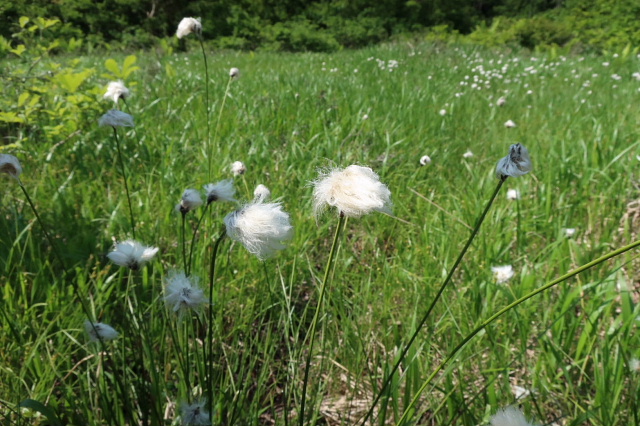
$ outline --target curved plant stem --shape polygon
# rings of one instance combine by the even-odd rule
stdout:
[[[133,213],[130,195],[124,163],[117,131],[115,127],[113,127],[114,135],[116,142],[118,154],[119,162],[124,183],[127,199],[130,217],[131,226],[132,230],[132,235],[134,240],[136,239],[135,228],[136,227],[135,220]]]
[[[602,256],[555,279],[523,296],[501,309],[481,323],[466,336],[450,353],[438,366],[421,386],[411,402],[404,412],[397,426],[401,426],[406,422],[407,418],[424,390],[431,382],[435,377],[456,355],[472,338],[505,313],[531,298],[562,282],[567,280],[599,264],[639,246],[640,246],[640,240],[639,240]]]
[[[212,349],[213,345],[213,302],[215,271],[215,265],[220,244],[226,235],[226,230],[223,231],[214,243],[210,267],[209,282],[209,311],[207,337],[208,354],[207,381],[207,397],[209,413],[213,413],[213,353]]]
[[[201,33],[199,35],[199,40],[204,61],[205,73],[205,89],[206,117],[207,133],[206,142],[207,140],[206,149],[206,154],[208,161],[208,179],[211,179],[211,141],[209,116],[210,116],[209,88],[208,66],[206,54],[203,41]]]
[[[306,398],[310,368],[313,352],[313,348],[315,340],[315,333],[323,302],[324,297],[333,263],[338,246],[339,237],[345,221],[345,216],[341,214],[339,220],[335,233],[328,261],[325,270],[318,301],[310,329],[307,336],[310,340],[306,363],[304,372],[303,387],[301,402],[301,407],[299,417],[299,425],[304,426]]]
[[[424,315],[419,323],[409,341],[405,346],[393,367],[384,382],[371,406],[361,422],[361,426],[364,426],[366,422],[372,414],[377,404],[389,385],[393,377],[409,350],[415,340],[425,324],[437,302],[446,288],[478,232],[489,210],[506,179],[507,178],[501,178],[485,208],[476,223],[468,240],[460,253],[453,266],[450,270]]]

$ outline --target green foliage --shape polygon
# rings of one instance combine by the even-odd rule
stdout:
[[[43,144],[68,140],[97,119],[98,115],[106,109],[95,101],[103,92],[104,84],[96,81],[97,72],[95,68],[84,64],[81,60],[51,55],[55,51],[65,45],[72,50],[78,48],[83,42],[72,39],[65,43],[56,36],[61,24],[58,20],[50,19],[21,17],[18,22],[21,30],[13,35],[13,43],[6,41],[1,45],[9,47],[3,49],[7,57],[3,60],[2,87],[4,95],[0,100],[0,132],[5,142],[17,146],[26,146],[27,142]],[[135,65],[136,57],[131,55],[125,58],[121,67],[112,59],[108,59],[105,65],[110,74],[103,74],[102,78],[127,80],[140,68]]]

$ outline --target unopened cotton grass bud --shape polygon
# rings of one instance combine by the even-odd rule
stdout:
[[[431,159],[428,155],[425,155],[420,158],[419,162],[421,166],[425,166],[431,164],[432,160]]]
[[[227,201],[234,202],[236,201],[234,197],[236,191],[233,184],[233,179],[227,179],[214,183],[203,186],[207,196],[207,204],[218,201]]]
[[[337,208],[339,214],[349,217],[359,217],[375,211],[391,214],[391,193],[387,186],[380,182],[379,177],[371,168],[356,165],[352,165],[342,169],[334,169],[322,172],[319,178],[314,182],[314,209],[317,216],[328,206]]]
[[[496,174],[499,178],[504,179],[508,177],[517,177],[522,176],[528,173],[532,170],[532,165],[528,151],[523,145],[518,143],[510,146],[510,150],[508,155],[499,161],[496,167]]]
[[[129,97],[130,93],[129,89],[126,87],[122,81],[113,81],[108,84],[107,90],[103,97],[105,99],[111,99],[115,103],[117,103],[119,99],[125,99]]]
[[[202,29],[202,25],[199,19],[194,18],[190,17],[184,17],[180,22],[176,31],[176,35],[179,39],[184,37],[192,33],[201,34]]]
[[[239,161],[235,161],[231,166],[231,170],[234,176],[243,175],[244,175],[246,171],[246,167],[243,162]]]
[[[293,238],[293,228],[290,223],[289,214],[284,211],[280,203],[254,203],[247,204],[242,208],[227,215],[224,220],[227,234],[230,238],[241,243],[249,252],[255,255],[261,260],[273,257],[278,251],[286,248],[285,242]]]
[[[22,168],[20,163],[18,159],[14,156],[9,154],[0,154],[0,172],[9,175],[17,180],[22,172]]]
[[[259,203],[266,202],[271,196],[271,192],[265,185],[261,184],[260,184],[255,188],[254,193],[254,202]]]
[[[129,268],[133,270],[138,270],[146,263],[154,258],[158,251],[158,248],[145,246],[134,240],[128,240],[116,244],[114,250],[107,255],[108,258],[117,265]]]
[[[114,328],[106,324],[102,323],[93,323],[87,320],[84,323],[84,327],[85,331],[89,336],[91,341],[96,341],[100,340],[105,341],[113,340],[117,338],[119,334]]]
[[[103,115],[99,120],[99,126],[123,127],[134,127],[133,117],[130,115],[121,111],[112,109]]]

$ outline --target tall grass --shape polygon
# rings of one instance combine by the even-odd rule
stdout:
[[[632,251],[575,276],[504,313],[448,359],[459,343],[492,315],[555,278],[635,239],[639,215],[635,182],[639,139],[634,105],[640,84],[631,74],[640,70],[638,58],[563,57],[418,43],[414,45],[394,44],[330,55],[220,52],[208,56],[210,112],[205,109],[200,50],[160,57],[140,52],[134,94],[127,102],[137,124],[120,139],[138,240],[161,248],[157,260],[131,275],[109,263],[104,255],[132,228],[110,130],[96,126],[55,147],[31,141],[12,153],[21,159],[25,184],[68,268],[64,272],[17,185],[3,177],[0,192],[0,324],[0,418],[3,425],[46,424],[36,411],[16,407],[29,398],[49,406],[63,424],[109,424],[99,385],[105,371],[96,348],[81,331],[85,317],[73,288],[78,287],[95,319],[129,332],[113,348],[136,418],[148,424],[179,424],[177,406],[187,396],[212,393],[212,424],[293,425],[300,410],[305,359],[310,355],[310,374],[315,383],[306,400],[307,424],[355,425],[364,416],[456,259],[497,183],[492,171],[511,143],[520,142],[529,148],[534,165],[532,174],[504,183],[522,194],[517,203],[499,194],[468,252],[373,412],[371,424],[396,424],[414,398],[416,408],[405,424],[484,424],[498,408],[518,403],[541,424],[590,425],[638,425],[640,339],[636,252]],[[206,315],[180,323],[163,305],[163,280],[170,270],[182,267],[181,216],[172,211],[183,190],[230,177],[230,164],[239,159],[248,167],[237,186],[239,199],[251,200],[254,186],[264,183],[290,214],[297,234],[286,250],[264,264],[230,241],[219,246],[215,267],[213,325]],[[303,342],[310,325],[336,222],[313,219],[310,183],[321,166],[355,164],[371,166],[391,190],[395,217],[372,215],[347,222],[323,307],[324,319],[312,354]],[[191,270],[207,281],[213,247],[231,205],[213,203],[194,240],[191,236],[201,214],[186,216],[186,241],[195,241]],[[217,117],[211,177],[202,148],[208,134],[206,118]],[[491,266],[512,264],[517,274],[503,285],[495,282]],[[425,381],[447,359],[425,393],[417,394]],[[243,76],[229,85],[228,68],[238,66]],[[209,365],[197,360],[206,341]],[[82,58],[101,68],[104,57]],[[430,155],[432,164],[420,168],[421,155]],[[565,237],[564,228],[577,228],[574,237]],[[509,130],[502,125],[511,118],[518,126]],[[505,106],[495,106],[498,97],[507,96]],[[206,377],[214,390],[201,388]],[[182,372],[191,374],[188,387]],[[214,339],[205,338],[214,326]]]

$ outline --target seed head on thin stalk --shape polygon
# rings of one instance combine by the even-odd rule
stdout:
[[[233,184],[233,179],[227,179],[215,183],[207,184],[203,187],[206,193],[206,198],[207,204],[218,201],[226,201],[235,202],[236,200],[234,197],[236,191]]]
[[[146,263],[153,259],[158,252],[158,248],[154,247],[148,247],[143,245],[137,241],[133,240],[126,240],[126,241],[115,244],[114,250],[107,255],[108,258],[117,265],[128,268],[132,270],[138,270]]]
[[[210,415],[207,409],[207,402],[204,398],[191,404],[185,403],[181,404],[181,418],[183,426],[207,426],[211,424],[210,419]]]
[[[246,167],[244,163],[240,161],[235,161],[231,166],[231,170],[234,176],[244,175],[246,172]]]
[[[340,215],[357,218],[374,211],[390,214],[392,205],[390,191],[384,184],[380,182],[379,177],[371,168],[356,165],[352,165],[342,169],[334,169],[322,172],[319,178],[313,182],[314,188],[314,210],[318,216],[327,206],[336,208]]]
[[[229,74],[230,78],[234,79],[238,79],[240,77],[240,73],[239,69],[234,67],[230,69]]]
[[[182,212],[180,213],[185,214],[199,207],[203,204],[203,200],[198,190],[192,189],[186,189],[183,193],[180,204],[176,205],[176,210]]]
[[[519,177],[529,173],[532,169],[532,165],[528,150],[524,146],[519,143],[517,143],[510,146],[509,154],[499,161],[496,167],[496,174],[498,178],[505,179],[508,177]]]
[[[0,154],[0,174],[4,173],[15,179],[19,179],[20,174],[22,173],[22,169],[21,165],[19,161],[15,156],[8,154]]]
[[[115,340],[120,334],[112,327],[106,324],[100,322],[96,323],[93,323],[86,319],[84,326],[85,331],[89,336],[91,341],[98,341],[101,339],[104,341]]]
[[[184,37],[192,33],[196,33],[196,34],[200,35],[202,31],[202,25],[200,19],[196,18],[188,17],[184,17],[180,22],[176,31],[176,35],[179,39]]]
[[[280,250],[286,248],[285,242],[289,241],[293,236],[294,232],[293,227],[290,223],[289,214],[284,211],[280,203],[250,203],[226,216],[224,220],[227,234],[230,238],[241,243],[249,252],[255,255],[261,260],[273,257]]]
[[[529,422],[525,417],[523,413],[518,409],[512,406],[501,410],[497,411],[495,415],[490,420],[492,426],[534,426],[534,424]]]
[[[271,196],[271,192],[265,185],[261,184],[260,184],[255,188],[254,193],[254,203],[260,203],[265,202],[269,200]]]
[[[173,272],[166,281],[164,302],[172,311],[181,315],[188,311],[192,311],[199,314],[201,310],[207,303],[203,290],[198,285],[199,279],[196,277],[187,277],[184,272]]]
[[[124,84],[121,80],[117,81],[113,81],[108,84],[107,90],[103,97],[105,99],[109,99],[113,100],[113,102],[117,104],[120,99],[124,100],[130,96],[130,92],[128,88]]]

